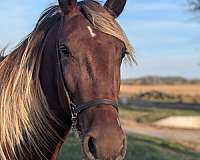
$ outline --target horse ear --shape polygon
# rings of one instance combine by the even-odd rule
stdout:
[[[104,6],[111,14],[113,16],[116,18],[121,14],[126,4],[127,0],[107,0]]]
[[[64,14],[68,14],[70,11],[74,9],[77,3],[77,0],[58,0],[59,4],[60,7]]]

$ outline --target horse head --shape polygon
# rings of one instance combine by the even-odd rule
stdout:
[[[118,115],[118,110],[116,109],[120,87],[120,67],[123,59],[129,51],[129,47],[127,44],[127,40],[123,32],[115,19],[121,14],[126,3],[126,0],[108,0],[103,7],[97,2],[88,0],[81,2],[78,5],[76,0],[59,0],[59,4],[63,15],[63,24],[61,24],[61,28],[59,36],[59,44],[62,50],[60,54],[61,60],[61,68],[62,68],[65,85],[70,98],[74,105],[75,112],[78,106],[79,108],[75,116],[77,122],[75,124],[82,136],[83,140],[83,149],[86,159],[90,160],[95,159],[107,160],[114,159],[123,159],[125,154],[126,146],[126,137],[121,127]]]

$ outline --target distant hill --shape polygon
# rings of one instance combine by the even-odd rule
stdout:
[[[127,85],[165,85],[169,84],[169,85],[186,84],[200,84],[200,79],[194,79],[192,80],[186,79],[182,77],[168,77],[152,76],[145,76],[147,77],[143,77],[134,79],[130,79],[122,80],[122,84]]]

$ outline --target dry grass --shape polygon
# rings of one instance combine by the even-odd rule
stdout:
[[[200,96],[200,85],[122,85],[120,95],[123,95],[130,96],[143,93],[154,91],[160,91],[158,92],[166,93],[172,95],[183,95],[196,96]]]

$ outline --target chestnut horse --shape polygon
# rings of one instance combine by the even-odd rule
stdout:
[[[0,71],[0,160],[55,160],[62,144],[64,140],[71,128],[79,133],[82,143],[84,159],[115,160],[124,159],[126,148],[126,137],[120,125],[118,114],[118,96],[120,88],[120,66],[124,57],[133,60],[132,48],[125,34],[115,19],[120,15],[124,8],[127,0],[107,0],[104,6],[97,2],[92,0],[86,0],[79,2],[75,0],[59,0],[59,4],[46,9],[40,18],[34,30],[6,57],[1,56]]]

